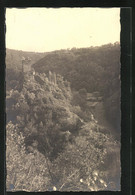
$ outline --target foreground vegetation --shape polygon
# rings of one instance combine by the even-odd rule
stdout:
[[[114,139],[104,128],[97,124],[95,120],[91,119],[91,111],[84,109],[80,102],[84,100],[82,96],[77,105],[73,101],[75,97],[71,90],[70,83],[59,74],[51,73],[48,75],[44,73],[37,73],[29,72],[20,74],[21,78],[21,82],[13,89],[9,91],[7,99],[7,111],[8,115],[7,120],[7,148],[6,152],[7,172],[7,190],[46,191],[86,191],[109,190],[119,190],[120,168],[120,155],[119,151],[120,147],[119,142]]]

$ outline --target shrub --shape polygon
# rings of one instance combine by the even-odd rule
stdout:
[[[45,157],[37,151],[35,150],[34,149],[32,153],[27,154],[24,142],[24,137],[21,132],[20,134],[17,125],[13,125],[11,121],[7,124],[7,128],[6,145],[7,145],[6,150],[6,160],[7,176],[6,183],[7,189],[8,191],[13,190],[13,191],[20,190],[33,191],[37,191],[41,190],[45,191],[47,190],[51,180],[48,171]]]

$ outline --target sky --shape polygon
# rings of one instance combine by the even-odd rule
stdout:
[[[100,46],[105,44],[119,42],[120,40],[120,8],[28,8],[24,9],[14,8],[6,8],[6,47],[12,49],[27,51],[40,52],[44,52],[57,50],[62,49],[70,49],[74,47],[79,48],[95,46]]]

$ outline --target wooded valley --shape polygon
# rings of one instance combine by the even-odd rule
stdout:
[[[111,190],[116,191],[120,190],[120,136],[121,132],[120,125],[120,93],[120,46],[118,42],[114,44],[109,44],[98,47],[81,48],[79,49],[75,48],[44,53],[26,52],[6,49],[6,102],[7,122],[6,141],[7,191],[13,191],[21,190],[30,191],[90,191]]]

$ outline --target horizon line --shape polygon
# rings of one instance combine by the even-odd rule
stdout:
[[[121,42],[117,41],[113,43],[110,42],[102,45],[93,46],[85,47],[79,47],[65,48],[58,49],[54,50],[44,51],[38,51],[24,50],[20,49],[10,48],[5,47],[5,49],[13,50],[18,51],[26,52],[37,53],[48,53],[57,51],[66,50],[71,51],[69,50],[78,49],[93,48],[100,47],[111,44],[112,45],[121,44],[119,43]]]

